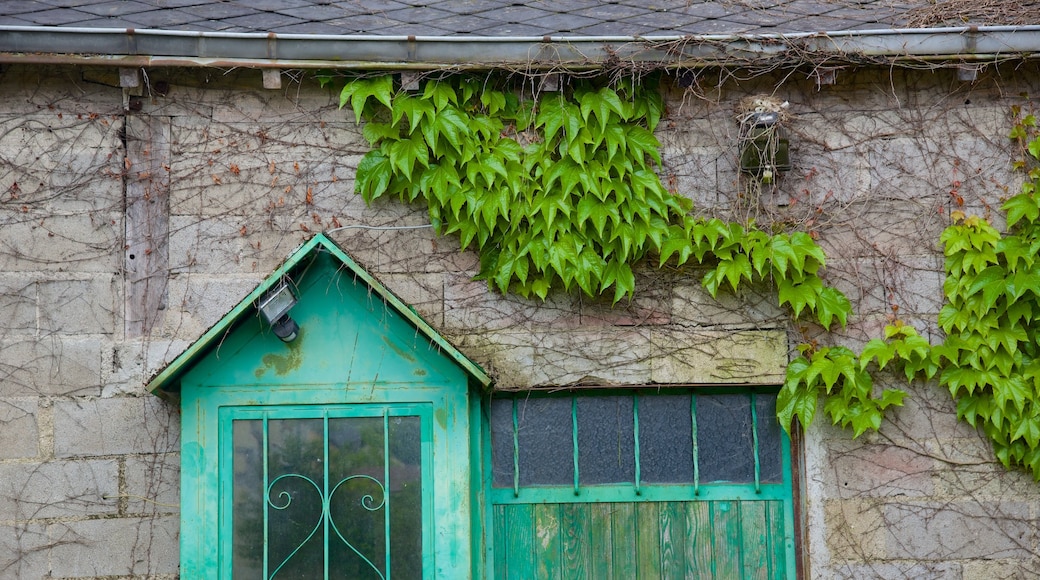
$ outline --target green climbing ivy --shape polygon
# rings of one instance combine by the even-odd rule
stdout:
[[[788,307],[796,319],[811,319],[826,328],[846,324],[852,308],[846,297],[818,277],[827,257],[807,232],[766,232],[754,226],[691,216],[691,202],[665,189],[654,170],[661,161],[654,130],[664,111],[660,94],[649,85],[597,86],[594,81],[577,81],[571,90],[523,100],[507,83],[490,78],[456,76],[427,82],[420,93],[397,90],[391,75],[347,81],[340,93],[340,106],[350,106],[372,148],[357,167],[356,190],[368,201],[387,195],[426,204],[432,222],[440,233],[458,235],[463,248],[475,247],[480,256],[480,277],[498,291],[545,298],[552,288],[578,289],[589,295],[610,294],[615,302],[635,292],[634,263],[653,258],[659,265],[692,263],[706,268],[702,283],[714,297],[719,291],[762,282],[776,286],[779,305]],[[932,377],[937,370],[926,341],[910,327],[891,326],[885,340],[872,341],[861,356],[841,347],[802,349],[802,355],[792,362],[778,402],[778,417],[788,431],[796,416],[804,427],[811,423],[820,397],[833,422],[853,428],[855,435],[878,427],[885,407],[902,404],[903,391],[889,390],[874,398],[870,371],[898,362],[909,375],[920,372]]]
[[[912,328],[898,323],[886,328],[885,339],[871,340],[859,355],[844,347],[803,348],[803,354],[790,363],[785,384],[778,398],[778,417],[788,430],[796,417],[805,427],[814,419],[819,395],[829,396],[824,408],[835,423],[852,428],[856,437],[867,429],[878,429],[885,407],[900,404],[906,393],[897,389],[885,389],[878,398],[872,397],[874,372],[891,367],[909,380],[937,378],[956,401],[958,417],[984,432],[992,442],[995,454],[1005,467],[1023,467],[1040,482],[1040,138],[1037,134],[1037,118],[1014,111],[1017,121],[1010,135],[1020,146],[1025,156],[1014,165],[1028,175],[1020,193],[1007,200],[1000,209],[1006,214],[1007,231],[1003,234],[985,219],[955,211],[950,214],[953,222],[941,235],[945,258],[944,304],[937,320],[946,337],[942,345],[932,346]]]
[[[1033,115],[1023,116],[1015,109],[1017,122],[1010,136],[1021,145],[1025,157],[1014,165],[1028,174],[1020,193],[1007,200],[1000,209],[1006,213],[1007,231],[1003,235],[984,218],[952,212],[953,223],[942,235],[946,258],[944,291],[947,303],[939,313],[939,326],[948,334],[945,343],[934,350],[944,361],[940,381],[956,400],[958,416],[984,432],[992,441],[996,456],[1006,467],[1023,466],[1040,482],[1040,137],[1036,136],[1037,120]]]

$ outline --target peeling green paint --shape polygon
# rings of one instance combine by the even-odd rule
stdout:
[[[289,351],[287,355],[280,355],[272,353],[266,354],[261,358],[263,366],[257,369],[254,374],[259,379],[269,370],[273,368],[277,376],[285,376],[291,372],[299,369],[302,364],[303,358],[303,353],[302,346],[304,338],[304,330],[301,328],[296,339],[287,344]]]
[[[414,363],[418,361],[413,355],[394,343],[389,337],[384,335],[382,338],[385,343],[400,356],[408,361]]]

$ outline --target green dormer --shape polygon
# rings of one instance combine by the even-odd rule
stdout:
[[[480,403],[491,379],[326,236],[317,235],[297,250],[277,270],[148,384],[149,391],[180,403],[182,409],[181,574],[184,578],[331,577],[372,578],[468,578],[481,566],[481,522],[473,507],[481,490]]]

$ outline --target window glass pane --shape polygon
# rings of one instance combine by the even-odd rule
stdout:
[[[324,436],[323,422],[318,419],[297,419],[293,420],[269,420],[268,425],[268,529],[267,533],[269,574],[282,578],[303,580],[320,576],[323,572],[324,550],[322,484],[323,478]]]
[[[639,396],[639,428],[641,481],[649,483],[684,483],[693,481],[691,400],[689,395],[655,395],[653,396]]]
[[[268,547],[267,574],[276,578],[306,579],[323,577],[328,546],[328,568],[336,577],[377,578],[386,575],[386,541],[389,533],[392,577],[408,579],[422,577],[423,521],[422,498],[422,437],[420,416],[389,416],[386,421],[381,417],[328,418],[328,433],[323,419],[272,419],[268,421],[267,476],[269,494],[264,492],[263,422],[259,420],[237,420],[233,422],[233,566],[235,578],[263,578],[265,539]],[[328,520],[322,506],[328,498]],[[326,435],[328,443],[328,463],[325,459]],[[386,500],[384,490],[389,490],[389,506]],[[389,459],[383,460],[388,447]],[[387,530],[388,506],[390,522]]]
[[[490,417],[492,444],[492,458],[493,486],[498,487],[512,487],[514,474],[513,467],[513,426],[512,417],[513,399],[491,399]]]
[[[751,429],[750,397],[746,394],[697,395],[698,446],[700,478],[702,482],[754,482],[753,435]]]
[[[422,450],[421,419],[415,416],[393,417],[389,417],[390,484],[390,510],[391,576],[395,579],[422,579],[422,534],[423,530],[422,511],[421,448]]]
[[[264,495],[263,486],[263,443],[262,422],[257,420],[235,420],[233,424],[233,440],[234,444],[233,465],[233,558],[234,577],[239,578],[262,578],[264,536],[262,504]]]
[[[578,425],[579,477],[581,484],[621,483],[634,481],[633,405],[631,396],[611,396],[607,397],[577,397]]]
[[[573,437],[570,398],[547,397],[518,399],[518,421],[520,485],[530,485],[573,484]]]
[[[330,496],[330,569],[347,577],[358,578],[376,577],[373,566],[382,572],[385,567],[384,454],[383,417],[364,417],[360,418],[338,418],[329,420],[329,480],[328,485]]]
[[[758,427],[760,467],[760,481],[768,483],[781,483],[783,479],[781,435],[781,429],[776,414],[776,394],[769,394],[759,393],[755,395]]]

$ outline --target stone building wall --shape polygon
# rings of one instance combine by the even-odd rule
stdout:
[[[474,277],[477,255],[459,251],[456,239],[413,227],[429,223],[423,211],[388,199],[368,206],[352,193],[354,169],[368,146],[333,94],[302,74],[286,74],[282,90],[264,90],[259,71],[148,70],[139,96],[119,88],[115,70],[12,67],[0,74],[0,578],[173,577],[177,571],[179,409],[144,392],[147,379],[218,320],[312,232],[337,229],[330,236],[497,379],[498,388],[659,383],[779,384],[794,345],[809,338],[860,346],[897,315],[936,341],[943,274],[938,238],[954,208],[999,219],[999,199],[1017,189],[1007,135],[1011,105],[1027,105],[1040,77],[1032,67],[992,67],[975,83],[959,82],[953,70],[853,69],[838,72],[836,84],[817,86],[804,70],[755,75],[702,70],[696,90],[666,89],[668,112],[659,128],[665,185],[694,200],[700,213],[812,231],[830,255],[826,278],[852,298],[858,313],[839,337],[823,335],[810,325],[793,327],[767,291],[708,297],[696,268],[638,267],[636,297],[619,305],[556,292],[543,303],[495,294]],[[933,385],[912,385],[909,401],[878,432],[853,440],[820,417],[804,438],[804,543],[812,578],[1037,578],[1040,488],[1022,473],[1003,471],[978,433],[956,419],[950,398]],[[737,176],[735,102],[751,94],[771,94],[789,103],[793,168],[776,187],[756,191]]]

